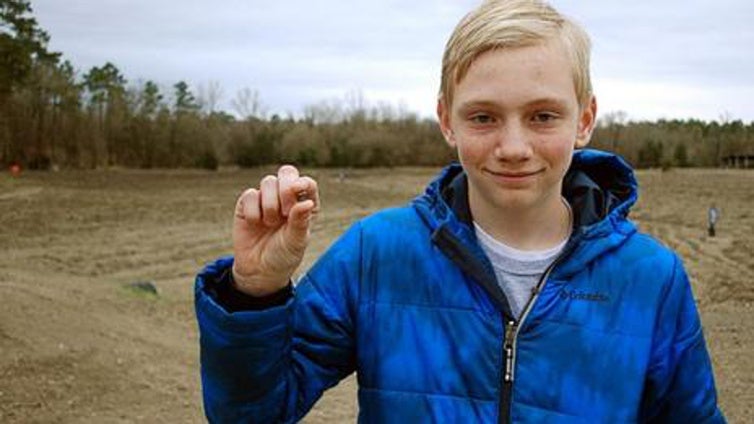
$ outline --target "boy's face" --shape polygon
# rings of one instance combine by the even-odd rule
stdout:
[[[453,104],[449,106],[441,99],[438,104],[438,115],[442,131],[448,143],[458,151],[459,158],[469,178],[469,200],[472,211],[490,214],[500,210],[524,212],[533,208],[559,208],[562,182],[569,165],[574,147],[583,147],[588,143],[595,120],[596,104],[593,97],[585,108],[580,107],[575,90],[571,65],[561,42],[553,40],[529,47],[493,50],[480,55],[471,65],[466,75],[455,87]]]

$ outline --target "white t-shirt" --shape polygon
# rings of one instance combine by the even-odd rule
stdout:
[[[506,296],[514,316],[520,318],[524,308],[531,297],[538,282],[546,270],[563,250],[568,239],[567,238],[557,245],[545,250],[527,251],[516,249],[497,240],[483,230],[475,221],[474,223],[475,232],[482,248],[492,263],[498,283]]]

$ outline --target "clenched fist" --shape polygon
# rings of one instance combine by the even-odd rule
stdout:
[[[290,165],[283,165],[278,171],[277,176],[267,175],[261,181],[258,189],[252,188],[246,190],[236,202],[233,230],[233,246],[234,256],[233,275],[237,289],[253,296],[264,296],[279,290],[286,286],[302,259],[309,240],[311,220],[319,209],[319,198],[316,180],[308,177],[302,177],[297,169]]]

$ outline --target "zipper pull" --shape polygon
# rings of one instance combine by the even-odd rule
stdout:
[[[505,330],[505,334],[504,347],[506,359],[505,360],[505,371],[504,382],[513,382],[513,338],[515,333],[516,327],[516,322],[512,320],[507,322]]]

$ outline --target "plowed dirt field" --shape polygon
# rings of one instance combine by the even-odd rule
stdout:
[[[0,174],[0,423],[58,422],[157,422],[174,423],[203,422],[198,365],[197,331],[193,309],[193,276],[207,261],[230,252],[230,224],[235,198],[247,184],[255,184],[267,170],[222,170],[218,172],[122,170],[23,174],[19,179]],[[640,171],[641,199],[631,215],[643,229],[677,250],[683,257],[692,280],[714,364],[721,406],[731,422],[751,422],[754,418],[754,188],[754,172],[721,170]],[[338,170],[311,170],[322,186],[323,210],[315,224],[313,242],[306,259],[306,267],[353,221],[385,206],[402,204],[421,191],[437,170],[431,169],[348,171],[343,179]],[[314,423],[354,422],[357,409],[353,377],[326,394],[304,421]],[[706,212],[713,202],[723,213],[715,239],[706,236]],[[157,295],[130,289],[128,283],[151,281],[158,290]]]

